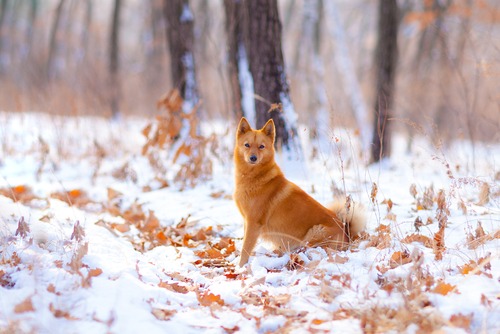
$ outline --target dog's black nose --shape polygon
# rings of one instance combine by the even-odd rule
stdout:
[[[257,157],[255,155],[251,155],[249,159],[250,159],[251,162],[256,162],[257,161]]]

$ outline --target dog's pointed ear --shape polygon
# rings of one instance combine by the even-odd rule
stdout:
[[[253,130],[252,129],[249,123],[245,117],[242,117],[239,123],[237,133],[238,136],[243,134],[251,130]]]
[[[273,119],[269,119],[262,129],[261,129],[265,134],[273,139],[273,143],[274,142],[275,134],[275,125]]]

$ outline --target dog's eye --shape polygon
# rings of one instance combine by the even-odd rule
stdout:
[[[266,147],[264,145],[260,145],[259,148],[259,149],[263,149]]]
[[[250,147],[249,143],[245,143],[245,147],[249,148]]]

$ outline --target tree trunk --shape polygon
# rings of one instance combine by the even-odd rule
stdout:
[[[29,21],[28,26],[26,32],[26,38],[27,48],[26,57],[31,57],[33,47],[34,33],[36,22],[36,21],[38,14],[39,5],[38,1],[34,0],[32,0],[31,3],[29,14]]]
[[[378,37],[375,62],[376,66],[376,93],[375,110],[374,127],[371,151],[371,162],[377,162],[383,158],[390,156],[391,144],[391,135],[390,120],[392,112],[394,98],[395,78],[397,63],[398,52],[397,45],[398,23],[398,8],[396,0],[379,0],[379,12]]]
[[[335,47],[334,56],[337,67],[341,75],[344,88],[348,95],[355,118],[359,129],[363,154],[368,151],[370,140],[370,131],[369,129],[370,123],[368,119],[368,113],[365,102],[352,58],[349,52],[346,38],[346,34],[340,18],[339,12],[337,7],[335,1],[325,1],[325,5],[328,14],[331,19],[327,21],[327,26],[335,42]]]
[[[82,28],[81,41],[81,46],[83,51],[82,62],[84,62],[88,56],[88,49],[91,25],[92,23],[92,0],[86,0],[85,3],[85,15],[83,24],[84,28],[83,30]]]
[[[46,75],[48,80],[52,80],[56,75],[55,71],[54,64],[55,59],[59,42],[58,39],[58,33],[62,15],[63,8],[64,6],[65,0],[60,0],[58,5],[56,9],[56,15],[52,27],[50,35],[50,40],[48,57],[47,62]]]
[[[241,8],[241,2],[238,0],[224,0],[224,6],[226,22],[225,21],[227,54],[227,66],[230,88],[231,108],[238,121],[245,113],[242,104],[242,92],[239,75],[240,71],[239,66],[239,50],[242,46],[243,42],[241,20],[242,13]]]
[[[4,52],[5,36],[7,35],[5,31],[5,26],[4,24],[6,16],[8,0],[1,0],[0,5],[0,74],[3,74],[4,70],[4,61],[3,52]]]
[[[249,66],[253,79],[255,99],[256,127],[262,127],[270,117],[274,120],[276,127],[276,146],[290,149],[296,144],[292,145],[291,136],[296,136],[295,123],[296,116],[289,98],[289,88],[286,76],[281,44],[281,25],[276,0],[244,0],[245,44],[248,54]]]
[[[171,76],[174,88],[178,89],[184,101],[184,109],[186,112],[191,110],[197,102],[198,98],[196,83],[193,52],[194,36],[193,32],[194,22],[193,16],[189,6],[189,0],[165,0],[164,5],[164,11],[167,23],[167,37],[170,55]]]
[[[323,77],[324,73],[324,68],[322,59],[320,54],[321,44],[321,30],[323,18],[323,0],[310,0],[303,3],[301,35],[298,41],[295,52],[294,68],[297,73],[300,80],[305,86],[307,97],[306,110],[308,114],[308,124],[311,131],[310,136],[321,142],[327,137],[330,121],[328,110],[326,108],[327,100]]]
[[[115,0],[112,16],[112,22],[110,38],[109,68],[110,80],[110,105],[113,119],[118,118],[120,113],[120,101],[121,87],[119,77],[119,43],[120,21],[120,15],[122,0]]]

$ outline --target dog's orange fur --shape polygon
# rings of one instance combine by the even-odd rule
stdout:
[[[244,238],[240,261],[240,266],[246,265],[259,237],[271,242],[280,250],[285,251],[306,245],[317,246],[328,246],[334,248],[346,247],[350,238],[358,234],[364,227],[364,218],[362,214],[352,214],[346,218],[344,206],[336,202],[332,211],[324,207],[295,184],[287,180],[276,163],[274,157],[275,126],[271,118],[261,130],[253,130],[247,120],[242,117],[237,130],[234,153],[235,175],[235,189],[234,198],[238,208],[244,219]]]

